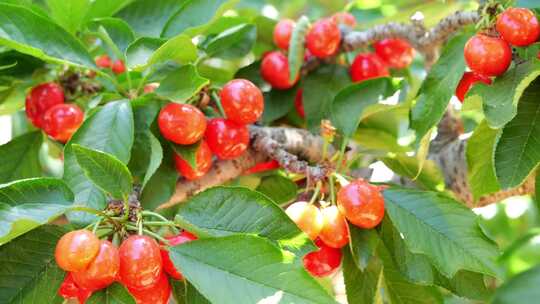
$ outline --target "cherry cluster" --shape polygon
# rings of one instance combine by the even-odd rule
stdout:
[[[96,291],[105,288],[115,282],[119,282],[126,287],[138,304],[167,304],[169,299],[171,290],[169,277],[176,280],[183,280],[183,276],[171,261],[167,247],[159,244],[152,238],[144,235],[132,235],[126,238],[118,248],[108,240],[101,240],[93,233],[84,229],[70,232],[66,234],[58,241],[55,252],[56,261],[59,267],[68,272],[58,292],[64,299],[76,299],[82,304]],[[198,238],[186,230],[177,235],[166,238],[170,246],[175,246]]]
[[[113,62],[109,56],[107,55],[101,55],[95,59],[95,62],[98,67],[108,69],[110,68],[114,74],[118,75],[124,73],[126,70],[124,63],[122,60],[118,59]]]

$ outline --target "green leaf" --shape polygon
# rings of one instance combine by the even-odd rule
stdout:
[[[257,303],[261,301],[292,303],[335,303],[332,297],[303,269],[303,265],[295,263],[294,256],[280,250],[267,240],[252,235],[236,235],[227,237],[204,239],[191,242],[170,249],[170,255],[174,264],[181,269],[186,278],[212,303]]]
[[[191,145],[179,145],[171,142],[170,144],[173,149],[174,152],[184,160],[192,167],[190,168],[195,168],[196,166],[196,154],[201,142],[200,141],[196,143]]]
[[[0,164],[0,184],[19,179],[41,176],[42,172],[39,160],[39,151],[42,143],[43,137],[40,131],[35,131],[14,138],[9,142],[3,145],[0,145],[0,155],[2,155],[2,161]]]
[[[178,174],[174,166],[172,152],[170,147],[165,146],[163,152],[164,152],[161,164],[152,176],[148,180],[142,192],[140,201],[144,209],[155,209],[163,203],[169,200],[175,190],[176,183],[178,179]]]
[[[477,223],[475,213],[458,202],[439,193],[398,188],[391,188],[384,191],[385,207],[388,215],[397,229],[402,235],[407,246],[413,253],[426,255],[429,259],[442,274],[448,277],[452,277],[460,270],[467,270],[486,274],[497,277],[499,273],[495,261],[499,253],[497,247],[483,232]]]
[[[292,32],[291,37],[289,43],[288,62],[289,66],[289,81],[294,82],[297,78],[301,68],[304,62],[305,44],[305,37],[310,27],[309,19],[305,16],[301,16],[298,20]]]
[[[294,102],[297,92],[297,88],[295,87],[288,90],[271,90],[267,92],[264,92],[264,109],[263,114],[261,119],[263,123],[270,123],[286,115],[294,106]]]
[[[353,225],[349,225],[350,235],[350,243],[352,256],[357,267],[358,268],[363,271],[367,268],[369,264],[375,255],[376,249],[380,240],[375,230],[371,230],[361,229]]]
[[[77,144],[73,144],[71,148],[76,157],[78,164],[83,170],[85,175],[97,186],[104,191],[110,194],[113,198],[126,200],[132,189],[132,177],[127,167],[122,162],[112,155],[99,151],[86,148]]]
[[[172,295],[176,301],[177,304],[211,304],[204,296],[200,294],[192,284],[187,281],[183,280],[184,281],[170,279],[172,290]]]
[[[537,166],[540,162],[540,103],[538,100],[540,96],[540,79],[535,81],[524,91],[519,103],[517,115],[504,127],[496,145],[494,156],[495,171],[499,182],[504,189],[515,187],[521,184]]]
[[[90,7],[89,11],[87,12],[86,19],[89,20],[96,18],[110,17],[117,13],[117,12],[131,2],[133,0],[118,0],[114,1],[106,0],[93,0]]]
[[[540,297],[540,290],[537,285],[540,284],[540,266],[537,266],[519,274],[506,282],[496,291],[494,299],[492,303],[495,304],[529,303]]]
[[[22,53],[27,54],[48,61],[64,64],[70,64],[94,68],[95,65],[93,60],[83,44],[61,27],[50,20],[35,13],[23,7],[7,4],[0,3],[0,44],[14,49]]]
[[[115,45],[120,52],[123,53],[127,50],[128,46],[135,40],[135,36],[132,30],[127,23],[123,20],[118,18],[113,18],[110,17],[106,18],[102,18],[94,20],[93,23],[97,28],[108,36]]]
[[[372,259],[364,270],[360,270],[354,260],[351,254],[348,250],[345,250],[343,256],[343,272],[348,304],[358,304],[381,303],[376,301],[379,295],[378,294],[382,280],[382,265],[378,259]]]
[[[432,160],[426,160],[420,169],[420,163],[416,157],[407,156],[403,154],[398,154],[391,157],[386,157],[381,159],[387,167],[391,169],[395,173],[401,176],[411,178],[414,183],[427,190],[438,191],[444,190],[445,186],[444,178],[438,166]]]
[[[256,40],[257,32],[255,25],[251,24],[241,24],[227,29],[206,41],[205,42],[203,48],[209,57],[214,57],[226,59],[233,59],[242,57],[248,54],[251,50]]]
[[[478,126],[467,142],[466,153],[468,173],[468,181],[475,201],[484,195],[496,192],[501,188],[495,174],[494,159],[494,154],[495,146],[499,130],[491,129],[484,119]]]
[[[180,4],[178,0],[162,0],[158,1],[150,0],[140,0],[136,1],[132,1],[117,14],[118,17],[126,21],[134,30],[136,32],[142,36],[155,37],[159,37],[162,30],[169,19],[173,15],[183,6],[185,2]]]
[[[50,10],[50,14],[53,19],[65,29],[71,33],[71,34],[75,34],[80,28],[84,21],[86,13],[90,6],[90,0],[72,0],[68,1],[60,0],[46,0],[48,6]]]
[[[157,94],[177,102],[182,102],[186,101],[200,91],[204,87],[209,84],[209,80],[200,76],[195,66],[190,64],[183,66],[176,70],[168,74],[166,78],[160,83],[160,85],[155,92]]]
[[[164,62],[171,61],[175,62],[179,64],[185,64],[194,62],[197,58],[197,49],[191,40],[189,36],[182,34],[170,39],[158,48],[150,57],[148,61],[148,65],[151,65]]]
[[[256,190],[264,194],[277,204],[280,205],[287,203],[296,198],[298,189],[298,186],[290,179],[281,175],[276,174],[272,175],[263,177]]]
[[[456,36],[447,42],[440,57],[430,70],[420,89],[418,99],[411,113],[411,126],[417,133],[417,141],[424,137],[430,129],[436,125],[441,119],[454,92],[465,70],[465,63],[463,53],[463,49],[465,44],[471,35],[467,32]]]
[[[106,288],[107,289],[97,291],[87,300],[86,304],[134,304],[136,303],[134,299],[130,294],[126,288],[119,283],[114,283]]]
[[[126,55],[127,66],[130,68],[137,69],[141,70],[147,66],[149,60],[156,51],[164,44],[164,40],[156,38],[145,37],[141,37],[136,40],[130,44],[126,50]]]
[[[65,275],[63,271],[57,267],[54,256],[55,246],[60,237],[67,232],[67,228],[59,226],[46,225],[25,234],[5,245],[0,248],[0,303],[62,304],[64,299],[58,295],[57,291]]]
[[[21,180],[6,184],[0,185],[0,245],[4,244],[12,239],[52,220],[64,213],[66,209],[72,205],[74,199],[73,194],[64,182],[58,179],[46,178],[29,179]]]
[[[256,234],[274,241],[301,256],[315,249],[312,243],[309,239],[284,212],[281,208],[265,196],[257,192],[238,187],[215,187],[204,191],[194,196],[186,202],[180,205],[175,221],[186,229],[202,236],[225,236],[233,234]]]

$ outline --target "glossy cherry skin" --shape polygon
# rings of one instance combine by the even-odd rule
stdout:
[[[289,47],[289,44],[292,33],[295,26],[295,22],[290,19],[283,19],[278,22],[274,28],[273,34],[273,38],[275,45],[282,49],[286,51]]]
[[[323,221],[323,225],[319,237],[326,245],[335,248],[341,248],[349,243],[349,230],[346,218],[339,210],[336,206],[331,206],[321,210]]]
[[[339,13],[335,13],[332,17],[332,20],[339,25],[340,24],[342,24],[352,28],[354,28],[357,24],[356,18],[351,14],[347,12],[337,12]]]
[[[292,204],[285,210],[286,214],[290,217],[303,232],[307,234],[309,238],[313,240],[317,238],[319,235],[323,226],[323,218],[319,208],[304,201],[300,201]]]
[[[485,84],[490,85],[492,82],[490,78],[486,76],[473,72],[465,72],[462,77],[456,89],[455,96],[462,102],[463,102],[467,93],[474,84],[478,82],[481,82]]]
[[[161,248],[160,251],[163,263],[163,270],[172,278],[178,280],[182,280],[184,279],[182,275],[179,270],[177,270],[174,264],[170,258],[168,250],[165,248]],[[182,231],[181,233],[175,236],[166,237],[172,247],[178,245],[198,239],[196,236],[187,231]]]
[[[299,89],[296,94],[294,104],[296,110],[298,114],[301,118],[305,118],[305,112],[303,102],[303,90],[301,89]]]
[[[92,295],[93,291],[88,289],[80,288],[75,282],[71,273],[68,273],[60,286],[57,293],[65,299],[77,299],[80,304],[84,304],[88,298]]]
[[[175,167],[179,174],[188,180],[195,180],[200,178],[208,172],[212,166],[212,153],[206,141],[202,140],[196,152],[195,158],[196,162],[196,168],[192,168],[192,167],[188,162],[181,158],[178,154],[174,154]]]
[[[169,103],[161,109],[158,118],[158,124],[161,134],[167,139],[175,143],[183,145],[188,145],[193,144],[200,140],[203,136],[207,125],[206,119],[203,113],[197,108],[189,104]]]
[[[298,80],[298,76],[296,80],[291,82],[289,79],[290,75],[288,59],[284,54],[278,51],[270,52],[263,57],[261,64],[261,75],[265,81],[269,83],[273,88],[280,89],[287,89],[293,87]]]
[[[43,116],[43,129],[45,133],[60,142],[66,143],[80,126],[83,122],[84,118],[84,113],[76,104],[59,104],[50,108]]]
[[[507,42],[500,38],[487,36],[482,34],[477,34],[469,39],[464,48],[464,56],[467,64],[470,69],[475,72],[487,76],[498,76],[503,74],[508,68],[511,62],[512,52],[510,47]]]
[[[205,138],[211,151],[220,159],[233,159],[238,157],[244,153],[247,149],[249,144],[249,128],[245,125],[241,125],[227,119],[220,118],[216,118],[209,121],[207,129],[205,134]]]
[[[102,55],[98,57],[95,60],[96,65],[101,68],[111,68],[112,64],[112,62],[109,56],[107,55]]]
[[[114,74],[121,74],[125,72],[126,70],[124,62],[122,60],[118,59],[119,60],[114,61],[112,65],[112,70]]]
[[[531,10],[524,8],[508,8],[498,16],[496,23],[496,29],[504,40],[509,43],[516,46],[527,46],[537,41],[540,34],[540,26],[535,14]]]
[[[244,172],[244,174],[253,174],[272,170],[280,168],[280,164],[275,160],[270,160],[272,161],[258,163]]]
[[[91,232],[87,230],[76,230],[67,233],[61,237],[56,246],[55,253],[56,262],[61,269],[72,272],[83,270],[92,262],[99,252],[100,246],[100,240]]]
[[[385,77],[389,76],[389,72],[385,64],[379,56],[375,54],[371,53],[359,53],[355,58],[350,68],[350,73],[351,77],[354,82],[359,82],[370,79],[381,77]]]
[[[407,68],[412,62],[414,58],[414,50],[410,44],[405,40],[395,38],[397,39],[384,39],[375,43],[374,46],[375,52],[385,63],[389,67],[397,69]]]
[[[330,18],[325,18],[314,23],[306,36],[306,46],[314,57],[325,58],[336,54],[339,48],[341,40],[341,34],[337,23]]]
[[[160,278],[162,270],[162,261],[159,246],[154,239],[147,236],[137,235],[132,235],[123,242],[119,248],[120,266],[119,276],[122,283],[130,289],[142,290],[150,287],[156,284]]]
[[[147,289],[143,290],[132,289],[128,287],[129,291],[136,301],[137,304],[167,304],[171,293],[171,288],[166,274],[162,272],[157,283]]]
[[[86,269],[72,273],[73,279],[78,286],[85,289],[96,290],[104,288],[116,281],[120,266],[120,262],[118,250],[112,243],[106,240],[101,240],[98,254],[92,262],[88,266]]]
[[[334,248],[327,246],[324,242],[318,239],[314,242],[319,248],[319,250],[310,253],[306,255],[303,259],[304,266],[309,273],[314,276],[319,277],[324,277],[332,274],[341,264],[342,254],[340,249]]]
[[[55,105],[64,103],[64,92],[61,86],[55,83],[50,82],[46,83],[43,83],[33,88],[26,97],[25,107],[26,115],[35,127],[41,128],[43,123],[43,116],[46,111]]]
[[[264,99],[261,90],[250,81],[243,79],[234,79],[225,84],[220,93],[221,104],[228,119],[239,124],[251,124],[256,122],[262,114],[264,109]]]
[[[384,216],[384,200],[379,187],[370,184],[362,179],[358,179],[340,189],[337,196],[337,204],[340,211],[351,223],[361,228],[368,229],[375,227],[381,222]]]

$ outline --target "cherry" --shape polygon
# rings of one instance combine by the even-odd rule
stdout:
[[[160,278],[162,267],[162,261],[159,246],[154,239],[147,236],[139,235],[132,235],[123,242],[119,248],[120,266],[119,274],[121,282],[130,289],[135,289],[140,290],[151,287],[157,283]]]
[[[338,24],[342,24],[352,28],[354,28],[357,24],[356,18],[351,14],[347,12],[340,12],[336,13],[331,17],[334,22]]]
[[[334,55],[338,51],[341,40],[341,34],[337,23],[333,20],[329,18],[324,18],[314,23],[306,36],[306,46],[313,55],[319,58],[325,58]]]
[[[241,125],[227,119],[220,118],[216,118],[209,121],[207,129],[205,134],[205,138],[211,151],[220,159],[233,159],[243,154],[247,150],[249,142],[249,128],[245,125]]]
[[[200,140],[203,136],[207,125],[205,115],[197,108],[188,104],[173,103],[168,104],[161,109],[158,118],[158,123],[161,134],[167,139],[178,144],[185,145],[193,144]]]
[[[64,103],[64,92],[61,86],[55,83],[50,82],[46,83],[43,83],[33,88],[26,97],[25,107],[26,115],[35,127],[41,128],[43,123],[43,114],[50,108],[55,105]]]
[[[192,168],[192,166],[178,155],[174,153],[174,158],[176,170],[185,178],[188,180],[195,180],[205,175],[210,169],[212,165],[212,154],[208,145],[203,139],[197,149],[195,157],[196,161],[196,168]]]
[[[109,68],[112,66],[112,62],[109,56],[105,54],[106,55],[102,55],[96,58],[95,61],[96,65],[101,68]]]
[[[401,39],[384,39],[375,43],[374,48],[376,53],[386,64],[388,66],[392,68],[399,69],[405,68],[411,64],[414,58],[414,50],[411,46],[408,41]]]
[[[536,42],[540,34],[540,26],[534,12],[525,8],[508,8],[497,17],[496,28],[499,33],[506,42],[516,46],[526,46]]]
[[[65,299],[77,299],[80,304],[84,304],[88,298],[92,295],[92,291],[88,289],[81,288],[74,282],[73,278],[72,273],[68,273],[64,279],[57,293]]]
[[[159,83],[149,83],[144,86],[143,91],[145,93],[151,93],[153,92],[159,87]]]
[[[183,280],[183,277],[179,270],[177,270],[174,264],[170,258],[168,250],[165,248],[161,248],[160,251],[163,263],[163,268],[166,273],[172,278],[178,280]],[[170,237],[166,237],[172,247],[178,245],[197,239],[196,236],[187,231],[182,231],[181,233],[175,236]]]
[[[265,81],[267,81],[273,88],[280,89],[287,89],[293,87],[298,80],[298,76],[295,81],[291,82],[289,79],[290,75],[288,59],[284,54],[278,51],[270,52],[263,57],[261,64],[261,75]]]
[[[67,233],[61,237],[56,246],[55,253],[56,262],[60,268],[66,271],[79,271],[84,269],[92,262],[99,252],[100,246],[100,240],[91,232],[87,230],[76,230]]]
[[[244,172],[244,174],[253,174],[272,170],[280,168],[280,163],[275,160],[270,160],[272,161],[258,163]]]
[[[147,289],[143,290],[132,289],[128,287],[128,289],[131,294],[135,299],[137,304],[167,304],[171,293],[171,288],[166,274],[162,273],[159,278],[158,282]]]
[[[384,198],[380,192],[380,188],[372,185],[362,179],[358,179],[340,189],[337,196],[337,202],[340,212],[345,215],[350,222],[358,227],[367,229],[375,227],[382,221],[384,214]]]
[[[243,79],[235,79],[228,82],[223,88],[220,93],[221,103],[228,119],[239,124],[250,124],[255,122],[259,119],[263,112],[264,106],[264,99],[261,90],[250,81]]]
[[[46,111],[43,117],[43,129],[45,133],[60,142],[67,142],[80,126],[83,122],[84,118],[84,113],[76,104],[57,104]]]
[[[273,35],[273,39],[275,44],[280,48],[286,50],[289,48],[289,43],[293,30],[295,26],[295,22],[290,19],[283,19],[278,22],[274,28]]]
[[[318,250],[307,254],[303,259],[304,266],[308,272],[317,277],[324,277],[332,274],[341,264],[342,254],[340,249],[333,248],[326,245],[320,239],[316,239],[315,243],[319,248]]]
[[[301,89],[299,89],[296,93],[294,104],[296,110],[298,114],[301,118],[305,118],[305,114],[303,102],[303,90]]]
[[[468,40],[464,48],[464,54],[465,60],[469,68],[473,71],[486,76],[498,76],[503,74],[508,68],[511,62],[512,52],[507,42],[497,37],[492,37],[481,34],[477,34]]]
[[[119,270],[120,264],[119,254],[117,248],[110,242],[106,240],[102,240],[100,243],[100,248],[98,253],[94,260],[89,264],[87,268],[77,272],[72,272],[73,279],[76,284],[82,288],[92,290],[96,290],[104,288],[116,281]]]
[[[112,70],[114,74],[121,74],[125,72],[126,70],[124,63],[122,60],[118,59],[117,61],[116,59],[112,65]]]
[[[314,240],[318,237],[321,231],[323,224],[323,219],[322,215],[320,211],[317,207],[310,204],[308,202],[300,201],[292,204],[285,210],[286,214],[291,218],[302,231],[308,235],[310,239]]]
[[[488,85],[492,83],[491,79],[489,77],[473,72],[465,72],[462,77],[456,89],[456,90],[455,94],[460,101],[463,102],[467,93],[470,89],[475,83],[480,82],[484,83]]]
[[[331,206],[321,210],[323,221],[323,225],[319,237],[326,245],[335,248],[341,248],[348,244],[349,240],[349,231],[347,222],[345,217],[344,217],[336,206]]]
[[[370,79],[374,78],[383,77],[389,76],[389,72],[385,64],[379,56],[375,54],[371,53],[359,53],[355,58],[350,68],[351,79],[355,82],[359,82]]]

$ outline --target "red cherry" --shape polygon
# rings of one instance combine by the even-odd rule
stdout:
[[[167,304],[171,293],[171,288],[166,274],[162,273],[159,278],[158,282],[147,289],[143,290],[132,289],[128,287],[128,289],[131,294],[135,299],[137,304]]]
[[[361,228],[369,229],[378,225],[382,220],[384,216],[384,199],[380,191],[379,187],[370,184],[362,179],[357,179],[339,190],[337,197],[337,202],[340,212],[345,215],[348,220],[353,224]]]
[[[508,8],[498,16],[496,23],[496,29],[505,41],[516,46],[527,46],[537,41],[540,34],[540,26],[535,14],[531,10],[524,8]]]
[[[313,240],[317,238],[319,235],[323,225],[323,218],[319,208],[304,201],[300,201],[292,204],[285,210],[286,214],[290,217],[303,232],[307,234],[309,238]]]
[[[139,235],[132,235],[123,242],[119,248],[120,266],[119,276],[122,283],[130,289],[135,289],[140,290],[151,287],[157,283],[160,278],[162,267],[162,261],[159,246],[154,239],[147,236]]]
[[[159,86],[159,83],[148,83],[150,84],[146,84],[143,89],[144,93],[151,93],[155,91]]]
[[[295,108],[298,114],[301,118],[305,118],[305,114],[303,102],[303,90],[301,89],[299,89],[296,94],[295,100],[294,103]]]
[[[170,258],[168,250],[164,248],[161,248],[160,251],[163,263],[163,268],[168,275],[172,278],[178,280],[183,280],[183,277],[179,270],[177,270],[174,264]],[[197,239],[197,237],[189,232],[184,231],[179,234],[175,236],[170,237],[166,237],[172,247],[178,245]]]
[[[43,115],[48,109],[55,105],[64,103],[64,92],[61,86],[55,83],[50,82],[48,83],[44,83],[34,87],[26,97],[25,108],[27,116],[34,126],[41,128],[43,123]]]
[[[400,39],[384,39],[375,43],[374,48],[376,53],[388,66],[392,68],[399,69],[405,68],[411,64],[414,58],[414,50],[407,40]]]
[[[295,22],[290,19],[283,19],[278,22],[274,28],[273,37],[274,43],[280,48],[286,50],[289,48],[289,43],[293,30],[295,26]]]
[[[511,62],[512,52],[508,43],[500,38],[487,36],[482,34],[477,34],[469,39],[464,48],[464,57],[469,68],[473,71],[486,76],[498,76],[503,74],[508,68]]]
[[[341,34],[337,23],[331,19],[325,18],[314,23],[306,36],[306,46],[313,55],[319,58],[325,58],[334,55],[338,51],[341,40]]]
[[[475,83],[480,82],[490,85],[492,82],[490,78],[486,76],[473,72],[465,72],[462,77],[456,89],[455,94],[460,101],[463,102],[467,93],[470,89]]]
[[[308,272],[317,277],[324,277],[332,274],[341,264],[342,254],[340,249],[333,248],[326,245],[320,239],[316,239],[315,243],[319,248],[319,250],[310,253],[306,255],[303,259],[304,266]]]
[[[184,177],[188,180],[195,180],[200,178],[206,174],[210,169],[212,165],[212,154],[208,145],[206,141],[202,140],[196,152],[195,159],[196,157],[196,169],[192,168],[190,164],[178,155],[174,153],[175,166],[177,171]]]
[[[107,55],[102,55],[98,57],[95,60],[96,65],[101,68],[109,68],[112,66],[112,62],[109,56]]]
[[[228,82],[223,88],[220,93],[221,103],[228,119],[239,124],[250,124],[256,122],[260,117],[264,109],[264,99],[261,90],[250,81],[243,79],[235,79]]]
[[[115,61],[114,62],[112,65],[112,70],[114,74],[121,74],[125,72],[126,70],[124,63],[122,60],[119,59]]]
[[[209,121],[205,136],[205,138],[211,151],[220,159],[233,159],[243,154],[247,150],[249,142],[249,128],[245,125],[241,125],[227,119],[220,118],[216,118]]]
[[[92,291],[88,289],[84,289],[77,286],[73,279],[72,273],[68,273],[65,278],[60,287],[57,293],[65,299],[77,299],[80,304],[84,304],[88,298],[92,295]]]
[[[336,206],[331,206],[321,210],[323,220],[323,224],[322,229],[318,237],[327,245],[334,248],[341,248],[349,243],[349,230],[347,222],[345,217],[344,217]]]
[[[336,13],[331,17],[333,21],[339,25],[339,24],[343,24],[352,28],[356,27],[357,22],[355,17],[351,14],[347,12],[339,12],[337,13]]]
[[[244,174],[253,174],[272,170],[280,168],[280,164],[275,160],[270,160],[272,161],[258,163],[244,172]]]
[[[170,103],[161,109],[158,118],[158,124],[162,135],[167,139],[178,144],[185,145],[193,144],[200,140],[204,134],[207,125],[205,116],[199,109],[189,104]]]
[[[294,82],[289,81],[290,74],[289,69],[288,59],[285,55],[278,51],[273,51],[265,55],[261,63],[261,74],[264,80],[268,82],[273,88],[280,89],[286,89],[291,88],[298,81],[298,77]]]
[[[83,122],[84,118],[84,113],[76,104],[58,104],[46,111],[43,117],[43,129],[45,133],[60,142],[67,142],[80,126]]]
[[[83,289],[96,290],[104,288],[116,281],[119,270],[120,264],[119,254],[117,248],[110,242],[106,240],[102,240],[100,243],[100,247],[99,252],[93,261],[89,264],[87,268],[81,271],[71,273],[72,274],[74,282]]]
[[[56,246],[55,253],[56,262],[60,268],[66,271],[79,271],[84,269],[92,262],[99,252],[100,244],[100,240],[91,232],[87,230],[76,230],[67,233],[61,237]]]
[[[371,53],[359,53],[355,58],[350,68],[351,79],[355,82],[359,82],[370,79],[375,78],[381,77],[385,77],[389,76],[389,72],[385,64],[379,56],[375,54]]]

